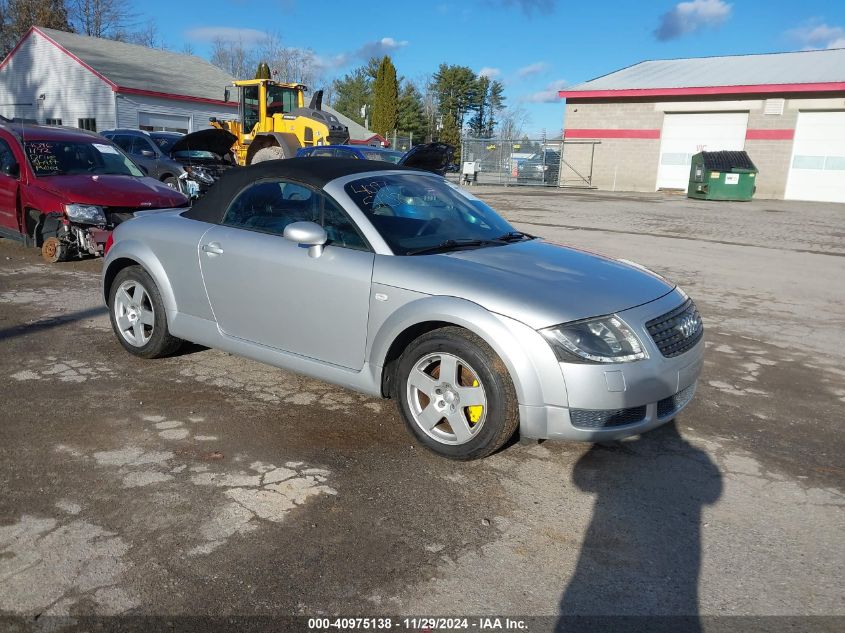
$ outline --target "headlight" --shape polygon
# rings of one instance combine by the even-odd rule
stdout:
[[[102,207],[93,205],[73,204],[64,205],[65,212],[70,220],[78,223],[89,224],[102,225],[106,224],[106,219]]]
[[[632,361],[647,358],[647,355],[638,337],[624,321],[616,315],[602,317],[564,324],[540,331],[550,343],[560,361],[574,363],[611,363]]]

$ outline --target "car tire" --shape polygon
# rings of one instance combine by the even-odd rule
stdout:
[[[162,180],[162,183],[171,188],[179,191],[178,179],[172,176],[168,176]]]
[[[57,237],[51,236],[44,240],[41,249],[42,258],[48,263],[55,263],[67,260],[68,251],[68,247],[60,241]]]
[[[128,352],[136,356],[149,359],[165,357],[174,354],[180,347],[183,341],[171,335],[168,328],[165,308],[159,290],[150,275],[140,265],[126,267],[118,272],[113,281],[109,291],[108,304],[111,323],[117,339]]]
[[[439,455],[456,460],[471,460],[486,457],[499,449],[512,437],[519,424],[518,406],[514,385],[502,360],[482,338],[460,327],[444,327],[420,336],[405,351],[399,360],[393,396],[397,399],[400,412],[409,431],[422,444]]]
[[[276,160],[290,158],[286,155],[286,151],[284,147],[277,145],[276,145],[263,148],[257,151],[252,158],[251,164],[254,164],[271,160]]]

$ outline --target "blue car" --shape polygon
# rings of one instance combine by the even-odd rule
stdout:
[[[298,150],[296,157],[322,157],[345,158],[365,160],[374,160],[388,162],[397,165],[404,155],[404,152],[376,147],[357,145],[328,145],[326,146],[308,147]]]
[[[445,143],[435,142],[426,144],[416,145],[406,152],[361,145],[327,145],[301,148],[296,154],[296,158],[341,158],[380,161],[434,172],[443,175],[451,163],[454,153],[454,147]]]

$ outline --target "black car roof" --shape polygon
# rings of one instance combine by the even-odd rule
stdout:
[[[316,188],[321,188],[331,181],[344,176],[377,171],[419,171],[413,169],[378,161],[338,158],[292,158],[288,159],[266,161],[249,166],[229,169],[222,176],[209,190],[207,194],[198,200],[191,209],[181,214],[185,217],[215,224],[220,223],[232,199],[245,187],[253,182],[270,178],[281,178]]]

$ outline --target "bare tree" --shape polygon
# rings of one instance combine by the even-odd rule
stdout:
[[[257,63],[246,48],[242,40],[234,41],[216,38],[212,43],[211,63],[217,66],[237,79],[244,79],[251,78],[254,73]]]
[[[137,19],[137,15],[131,10],[131,2],[127,0],[68,0],[69,19],[72,25],[78,32],[90,36],[115,39],[131,31]]]
[[[505,109],[501,112],[497,129],[499,137],[505,139],[518,139],[522,137],[525,127],[530,120],[530,116],[526,110],[520,105],[516,105]]]

